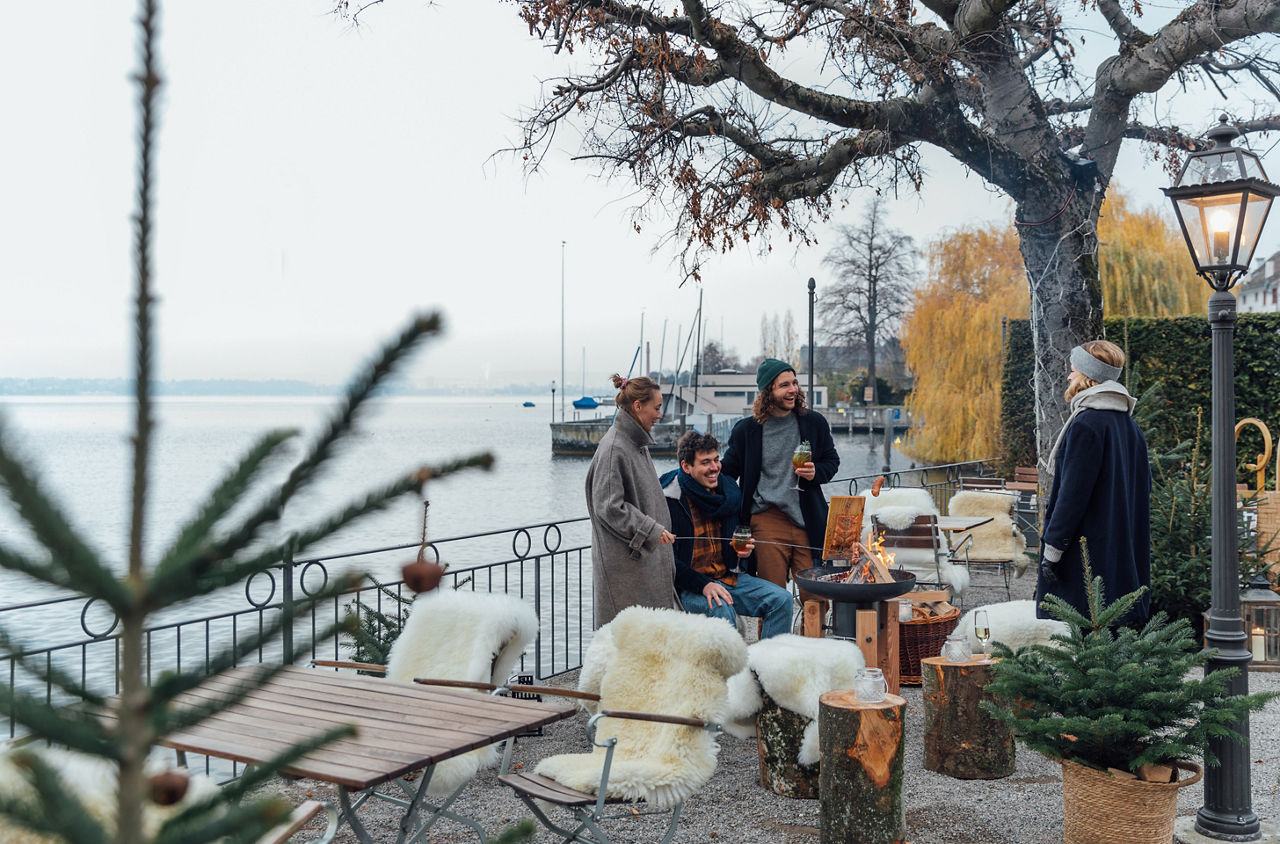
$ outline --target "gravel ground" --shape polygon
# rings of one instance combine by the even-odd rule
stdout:
[[[961,781],[923,770],[923,706],[920,688],[902,687],[906,701],[906,778],[904,786],[908,840],[914,844],[1038,844],[1062,840],[1061,774],[1059,765],[1019,746],[1015,773],[996,781]],[[709,782],[685,804],[675,842],[724,841],[798,844],[818,841],[819,809],[817,800],[795,800],[779,796],[758,785],[758,760],[756,742],[723,735],[717,770]],[[1253,809],[1266,823],[1280,822],[1280,704],[1279,700],[1251,719]],[[468,787],[455,805],[460,813],[478,820],[491,835],[529,814],[521,803],[496,781],[496,770],[482,772]],[[564,752],[586,752],[584,715],[548,727],[542,737],[519,740],[514,753],[514,761],[530,769],[541,757]],[[359,813],[377,842],[393,842],[399,829],[395,806],[374,800]],[[659,840],[666,823],[662,818],[630,817],[613,822],[609,828],[621,841],[650,842]],[[336,804],[336,790],[326,784],[306,780],[268,785],[295,801],[311,797]],[[1004,590],[990,587],[991,575],[978,575],[975,586],[966,596],[966,608],[1004,600]],[[475,841],[472,830],[444,821],[433,829],[429,842]],[[1193,815],[1203,802],[1203,783],[1180,790],[1178,815]],[[1280,674],[1256,673],[1250,677],[1251,691],[1280,690]],[[1030,598],[1035,584],[1030,576],[1014,582],[1014,598]],[[557,680],[566,686],[576,684],[576,671]],[[355,841],[349,830],[342,831],[336,841]],[[556,840],[541,830],[537,842]],[[298,841],[316,837],[303,833]]]

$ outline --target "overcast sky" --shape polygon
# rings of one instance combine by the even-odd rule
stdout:
[[[555,75],[558,59],[531,38],[512,5],[489,0],[394,0],[369,10],[356,30],[327,14],[329,0],[169,2],[162,17],[160,51],[165,81],[158,160],[157,288],[161,378],[292,378],[339,383],[415,310],[441,308],[448,319],[448,336],[422,351],[410,374],[414,381],[548,382],[560,378],[561,241],[565,246],[567,380],[576,392],[586,348],[588,392],[602,392],[608,371],[626,371],[639,337],[642,310],[656,368],[664,319],[670,368],[677,324],[688,330],[699,294],[692,282],[682,287],[670,251],[650,254],[660,225],[635,233],[630,224],[631,184],[598,181],[590,165],[553,151],[544,173],[526,181],[517,158],[491,155],[517,138],[516,115],[537,99],[540,80]],[[130,216],[135,128],[134,91],[127,78],[136,66],[133,0],[66,0],[7,5],[0,35],[0,261],[0,377],[119,377],[129,373]],[[820,261],[832,242],[824,231],[821,245],[798,252],[780,237],[767,259],[745,249],[711,263],[703,275],[709,335],[746,356],[758,352],[760,315],[792,311],[803,332],[808,276],[827,282]],[[928,187],[891,203],[890,223],[926,241],[949,226],[1008,217],[1008,202],[940,155],[927,155]],[[1168,180],[1129,151],[1119,171],[1139,203],[1165,203],[1155,188]],[[1223,104],[1204,94],[1195,105],[1206,128]],[[1263,245],[1278,248],[1280,224],[1273,223]],[[854,196],[845,220],[852,220],[865,201]]]

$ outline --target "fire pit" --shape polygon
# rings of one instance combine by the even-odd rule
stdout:
[[[843,579],[850,574],[851,568],[846,566],[820,566],[797,572],[795,578],[800,589],[829,600],[836,604],[852,604],[855,608],[870,609],[878,602],[897,597],[915,588],[915,574],[899,570],[889,571],[894,580],[887,582],[847,582]]]
[[[897,612],[886,612],[882,602],[909,592],[915,587],[916,578],[913,573],[889,569],[890,580],[882,576],[870,582],[846,582],[854,570],[844,566],[820,566],[798,572],[795,576],[798,588],[832,602],[832,636],[854,641],[862,652],[866,666],[878,666],[884,671],[891,692],[896,693],[898,686],[898,667]],[[866,568],[858,565],[854,578],[863,575]]]

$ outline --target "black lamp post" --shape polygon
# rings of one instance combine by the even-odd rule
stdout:
[[[1223,117],[1207,134],[1214,147],[1190,154],[1174,186],[1163,190],[1171,200],[1197,271],[1213,289],[1207,304],[1212,343],[1212,595],[1205,641],[1219,652],[1206,666],[1206,672],[1231,666],[1240,670],[1229,682],[1230,694],[1247,694],[1251,652],[1241,617],[1238,549],[1236,545],[1233,338],[1237,315],[1235,298],[1229,291],[1249,265],[1272,202],[1280,188],[1268,181],[1257,155],[1230,144],[1241,133]],[[1247,743],[1213,736],[1208,745],[1221,764],[1205,771],[1204,804],[1197,812],[1194,831],[1214,840],[1248,841],[1261,839],[1261,825],[1251,806],[1251,760]],[[1242,736],[1249,737],[1248,714],[1235,727]]]

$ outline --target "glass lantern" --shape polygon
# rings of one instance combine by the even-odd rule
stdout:
[[[1218,126],[1205,133],[1214,146],[1190,155],[1173,187],[1162,190],[1170,198],[1198,273],[1216,289],[1228,290],[1237,277],[1248,269],[1273,200],[1280,188],[1268,181],[1257,155],[1230,142],[1241,134],[1223,115]]]
[[[1280,671],[1280,597],[1272,589],[1264,574],[1258,573],[1241,594],[1241,613],[1247,638],[1245,646],[1252,654],[1252,662],[1249,667],[1250,671]]]

